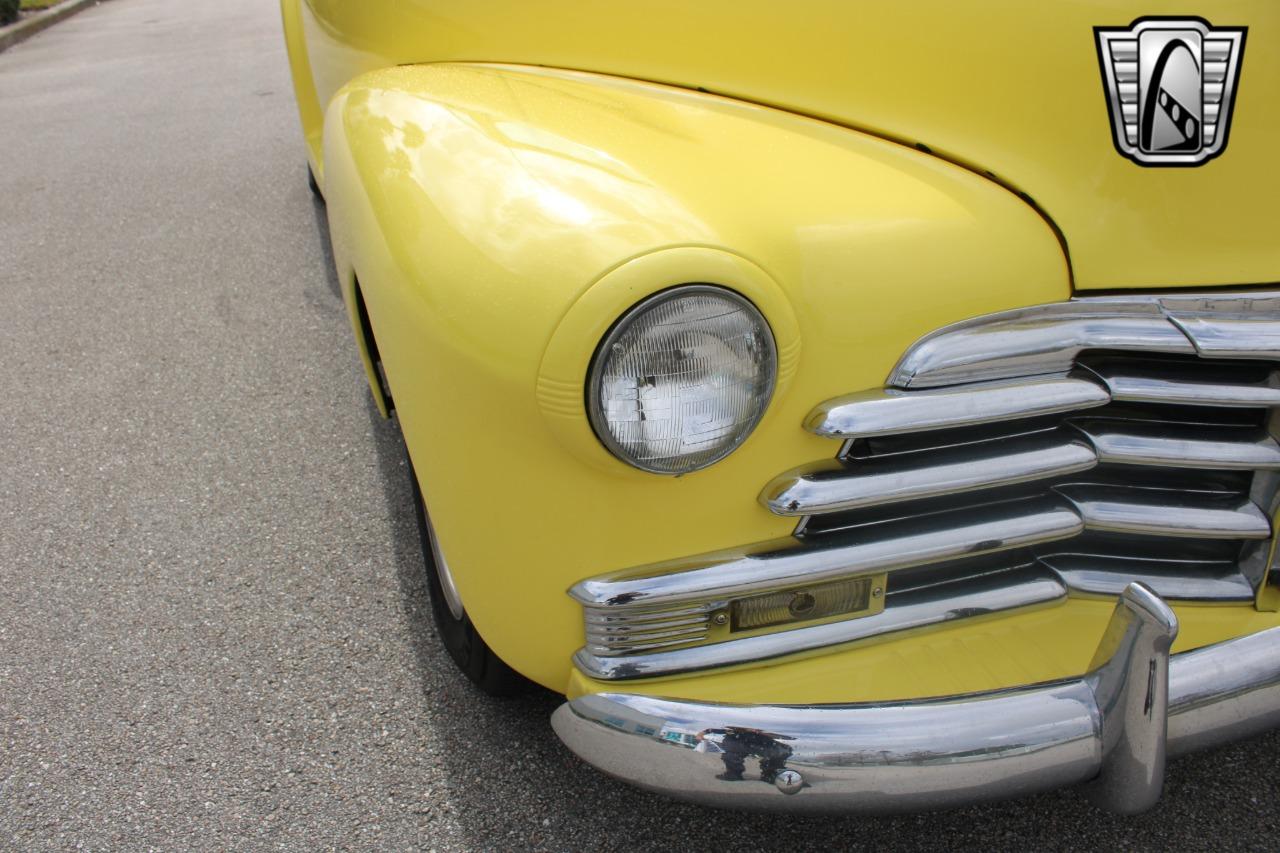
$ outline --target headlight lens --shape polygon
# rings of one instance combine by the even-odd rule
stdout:
[[[602,442],[621,460],[647,471],[666,474],[688,473],[710,465],[731,453],[753,430],[766,409],[774,387],[777,360],[773,335],[761,314],[748,300],[724,288],[690,284],[657,294],[628,311],[604,339],[594,359],[588,384],[588,408],[592,425]]]

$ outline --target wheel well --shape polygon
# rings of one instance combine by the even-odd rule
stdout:
[[[394,403],[383,364],[379,352],[371,320],[363,295],[358,276],[353,275],[352,292],[352,303],[355,315],[359,343],[369,376],[371,389],[380,410],[388,418],[394,409]]]

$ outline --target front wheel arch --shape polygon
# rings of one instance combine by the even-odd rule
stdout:
[[[352,324],[357,340],[357,344],[366,372],[374,402],[383,417],[389,417],[395,409],[394,403],[386,373],[378,348],[371,319],[363,295],[358,276],[353,274],[349,301]]]
[[[512,696],[526,692],[532,684],[502,660],[483,639],[463,608],[460,616],[455,616],[444,591],[440,568],[436,562],[436,555],[441,552],[430,523],[424,497],[406,447],[405,456],[412,491],[425,573],[434,624],[442,645],[455,664],[476,687],[490,696]]]

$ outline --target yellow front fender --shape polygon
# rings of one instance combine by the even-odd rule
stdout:
[[[905,146],[788,113],[699,93],[602,76],[527,67],[443,64],[382,69],[356,79],[338,94],[326,112],[324,135],[326,186],[337,264],[347,286],[358,275],[403,429],[441,544],[468,612],[487,643],[515,669],[554,690],[572,690],[570,657],[584,641],[580,610],[564,591],[585,576],[789,535],[793,524],[763,509],[756,496],[776,473],[834,453],[834,446],[801,428],[816,402],[882,383],[900,352],[925,332],[965,317],[1070,297],[1067,267],[1058,240],[1033,208],[988,179]],[[583,407],[583,384],[598,338],[631,304],[660,289],[687,282],[711,282],[738,289],[756,302],[777,336],[785,374],[763,422],[739,450],[707,470],[676,479],[644,473],[613,459],[592,436]],[[918,637],[881,644],[882,678],[832,679],[824,657],[785,664],[786,677],[724,691],[754,701],[838,701],[956,692],[1067,675],[1076,662],[1052,658],[993,677],[988,670],[947,671]]]

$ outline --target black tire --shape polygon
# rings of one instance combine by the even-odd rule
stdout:
[[[407,464],[413,493],[421,546],[432,608],[433,620],[443,645],[457,666],[470,681],[486,694],[493,696],[511,696],[526,692],[531,683],[512,669],[495,654],[480,635],[464,610],[460,619],[453,616],[445,597],[433,546],[433,533],[421,491],[411,462]]]
[[[314,197],[322,203],[325,201],[324,197],[320,189],[310,164],[307,165],[308,186]]]

